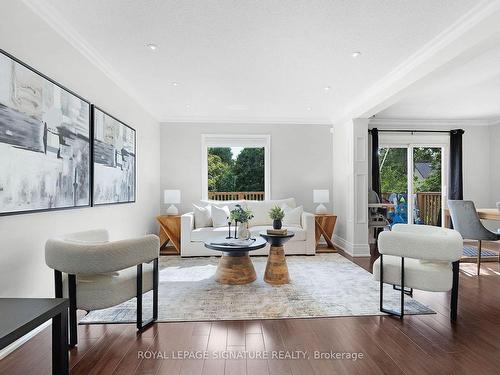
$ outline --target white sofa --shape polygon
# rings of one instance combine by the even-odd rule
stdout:
[[[208,240],[224,238],[228,235],[228,227],[208,227],[196,228],[195,217],[194,212],[183,214],[181,220],[181,256],[187,257],[192,256],[220,256],[221,252],[208,249],[204,246],[204,242]],[[226,205],[232,210],[235,204],[239,204],[250,209],[253,213],[254,217],[249,223],[249,229],[253,237],[258,236],[259,232],[272,227],[272,221],[268,215],[268,211],[275,205],[282,207],[286,204],[289,208],[296,208],[295,198],[261,201],[232,201],[228,202],[222,201],[201,201],[201,205],[216,205],[220,207]],[[296,234],[285,246],[285,250],[286,254],[315,255],[315,219],[312,213],[303,212],[301,218],[300,226],[289,226],[283,225],[283,227]],[[267,255],[269,250],[269,244],[265,248],[250,252],[250,255]],[[231,228],[232,233],[234,234],[233,228]]]

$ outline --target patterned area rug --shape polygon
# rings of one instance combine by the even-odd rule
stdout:
[[[473,257],[477,257],[477,255],[478,251],[476,247],[470,246],[464,246],[464,256]],[[493,251],[481,249],[481,257],[498,257],[498,253],[497,253]]]
[[[379,311],[379,283],[375,281],[370,273],[338,254],[323,254],[314,256],[291,256],[287,258],[291,283],[283,286],[272,286],[262,281],[267,257],[252,257],[258,279],[252,283],[244,285],[222,285],[213,280],[219,258],[196,258],[162,257],[160,263],[159,312],[159,321],[192,321],[270,319],[376,315],[386,315]],[[80,321],[84,324],[101,323],[135,322],[136,303],[134,298],[116,307],[90,312]],[[433,314],[432,310],[413,299],[405,295],[405,314]],[[394,290],[391,285],[386,285],[384,291],[385,307],[399,310],[400,293]],[[151,317],[152,305],[151,291],[144,298],[144,318]]]

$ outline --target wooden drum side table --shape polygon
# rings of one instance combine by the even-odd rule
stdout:
[[[294,233],[289,233],[285,235],[271,235],[261,231],[260,236],[264,238],[270,245],[270,250],[266,266],[264,281],[272,285],[280,285],[289,283],[290,280],[286,260],[284,249],[284,243],[294,236]]]
[[[204,246],[209,249],[220,251],[223,253],[219,261],[215,277],[216,281],[222,284],[235,285],[247,284],[256,280],[256,273],[248,252],[260,249],[266,246],[266,242],[261,238],[255,238],[251,244],[238,246],[229,244],[228,239],[220,238],[213,241],[208,241],[204,243]]]
[[[315,214],[315,231],[316,247],[317,249],[322,235],[327,243],[329,249],[335,249],[334,245],[332,241],[333,232],[335,227],[337,216],[332,214]]]
[[[180,248],[181,226],[181,215],[161,215],[157,217],[160,228],[159,234],[160,240],[160,255],[165,255],[172,254],[172,252],[166,249],[166,245],[171,241],[175,250],[174,254],[180,254]]]

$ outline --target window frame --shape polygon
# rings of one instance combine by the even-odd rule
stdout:
[[[259,148],[264,148],[264,200],[271,200],[271,135],[228,134],[201,134],[201,156],[202,190],[201,199],[206,200],[208,199],[208,148],[215,147],[236,147]]]

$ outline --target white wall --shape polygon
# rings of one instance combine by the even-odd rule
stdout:
[[[290,197],[295,197],[298,204],[303,205],[305,210],[312,212],[315,207],[312,201],[312,189],[332,189],[332,145],[329,126],[319,125],[278,125],[234,124],[186,124],[161,124],[161,189],[180,189],[182,196],[181,212],[191,211],[191,204],[200,200],[202,195],[201,168],[201,134],[248,134],[271,135],[271,198],[275,199]],[[331,203],[326,206],[331,210]]]
[[[334,243],[352,256],[369,256],[368,235],[368,208],[367,204],[368,188],[368,119],[354,119],[344,124],[333,127],[333,159],[334,209],[337,214],[337,226],[334,236]]]
[[[490,207],[495,207],[496,202],[500,202],[500,125],[490,126],[490,132],[489,136],[490,144],[490,202]]]
[[[70,232],[102,227],[110,230],[112,238],[132,237],[157,230],[154,219],[159,211],[159,124],[101,72],[18,0],[3,0],[1,5],[2,21],[0,25],[0,48],[8,52],[94,103],[136,129],[138,162],[137,171],[137,203],[130,204],[13,216],[0,217],[0,297],[46,297],[53,296],[53,273],[44,263],[44,243],[50,237]]]

